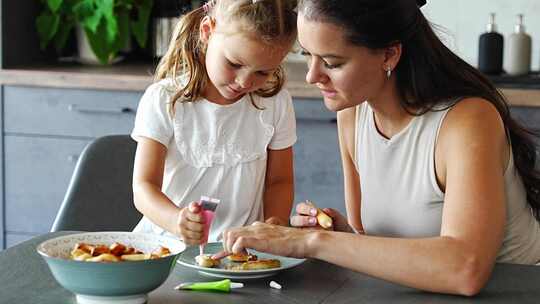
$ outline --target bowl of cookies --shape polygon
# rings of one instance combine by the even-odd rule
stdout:
[[[38,245],[37,251],[46,261],[54,277],[61,286],[75,294],[78,304],[98,303],[142,304],[147,302],[147,294],[161,285],[168,277],[175,264],[178,257],[185,249],[184,243],[177,239],[151,234],[127,232],[90,232],[71,234],[50,239]]]

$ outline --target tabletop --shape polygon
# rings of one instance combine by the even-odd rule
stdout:
[[[191,291],[177,291],[172,288],[181,282],[206,281],[213,281],[217,279],[200,275],[196,270],[179,265],[176,266],[165,283],[149,294],[149,304],[173,303],[177,304],[200,303],[270,303],[438,303],[540,303],[540,267],[509,264],[497,264],[490,280],[481,293],[474,297],[466,297],[428,293],[405,287],[378,279],[318,260],[309,260],[299,266],[279,273],[273,277],[243,281],[245,287],[234,291],[229,294]],[[36,246],[44,240],[69,233],[70,232],[56,232],[39,236],[0,252],[0,303],[36,303],[51,304],[76,303],[74,295],[57,284],[44,261],[36,251]],[[270,288],[269,283],[272,279],[284,287],[280,290]]]

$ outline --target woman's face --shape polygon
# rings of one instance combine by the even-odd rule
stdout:
[[[326,22],[311,21],[307,19],[300,13],[298,17],[298,40],[308,60],[308,72],[306,76],[306,81],[311,84],[315,84],[321,91],[324,97],[324,101],[327,108],[332,111],[336,111],[355,106],[367,100],[373,100],[377,98],[385,84],[386,78],[386,73],[384,69],[385,55],[383,51],[374,51],[364,47],[356,46],[346,41],[342,29],[334,24]]]

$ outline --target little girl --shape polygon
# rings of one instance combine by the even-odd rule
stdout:
[[[157,67],[156,82],[147,89],[140,102],[132,136],[138,143],[133,180],[135,206],[144,216],[134,231],[176,235],[190,246],[202,243],[204,223],[197,200],[203,195],[220,199],[207,241],[216,241],[225,228],[244,226],[261,220],[276,224],[287,224],[293,201],[293,175],[292,146],[296,140],[295,118],[291,98],[287,91],[282,90],[284,76],[280,65],[296,38],[296,0],[215,0],[183,16],[178,25],[167,52]]]

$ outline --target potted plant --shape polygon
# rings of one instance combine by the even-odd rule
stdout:
[[[148,28],[153,0],[38,0],[43,3],[43,8],[36,20],[37,31],[40,38],[41,49],[46,48],[52,41],[58,53],[64,48],[71,32],[76,28],[80,34],[77,39],[85,39],[101,64],[109,64],[115,59],[119,51],[125,47],[133,36],[140,47],[145,47],[148,39]],[[84,45],[85,41],[79,41],[79,46]]]

